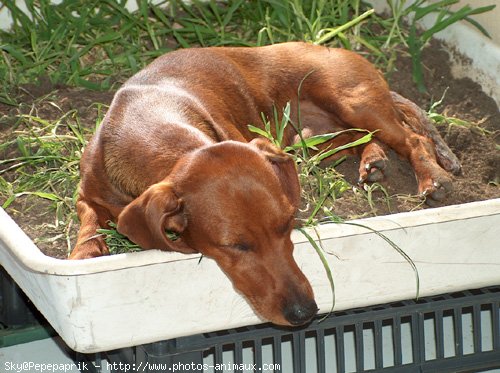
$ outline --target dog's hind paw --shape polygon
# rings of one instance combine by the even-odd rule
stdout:
[[[441,177],[433,179],[426,183],[421,183],[419,188],[423,197],[425,197],[426,202],[429,206],[434,207],[438,205],[453,189],[452,181],[449,177],[445,177],[441,176]]]

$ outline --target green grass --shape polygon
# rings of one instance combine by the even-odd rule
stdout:
[[[154,58],[177,47],[228,45],[261,45],[293,40],[301,40],[358,50],[367,53],[387,68],[391,68],[395,50],[408,46],[413,62],[415,80],[419,87],[423,87],[420,53],[431,37],[437,32],[464,18],[486,35],[486,30],[469,16],[491,10],[494,6],[474,8],[467,5],[455,12],[448,9],[459,0],[444,0],[428,6],[420,0],[405,9],[403,0],[388,0],[394,16],[382,20],[361,0],[285,0],[232,0],[225,2],[195,0],[189,6],[181,1],[165,1],[155,5],[146,0],[138,0],[138,9],[132,12],[125,5],[125,0],[86,1],[80,0],[64,0],[56,6],[48,0],[26,0],[27,14],[12,0],[4,0],[3,5],[10,10],[14,22],[11,31],[0,31],[0,78],[3,84],[0,94],[0,101],[14,105],[15,100],[8,89],[21,84],[37,81],[41,77],[47,77],[54,83],[62,83],[94,89],[109,89],[116,82],[135,73]],[[419,32],[416,22],[431,12],[439,14],[435,25],[425,32]],[[409,31],[403,25],[403,21],[412,19]]]
[[[266,138],[284,151],[290,153],[298,166],[299,176],[302,192],[302,200],[310,207],[308,215],[301,222],[299,230],[308,240],[321,260],[331,287],[332,297],[332,312],[335,304],[335,286],[332,271],[325,256],[325,251],[322,247],[320,234],[315,230],[316,240],[302,227],[315,227],[320,223],[330,222],[357,226],[374,233],[388,244],[407,261],[414,271],[416,284],[416,296],[418,300],[420,285],[419,274],[415,264],[404,250],[382,233],[362,224],[353,222],[346,222],[343,218],[336,215],[331,208],[331,201],[337,198],[351,186],[332,168],[343,159],[341,158],[331,166],[326,168],[320,166],[321,161],[328,157],[333,156],[343,150],[363,145],[372,139],[373,133],[361,130],[354,129],[304,138],[301,132],[300,109],[298,113],[298,123],[293,123],[290,117],[290,104],[287,103],[280,118],[278,111],[274,107],[274,126],[263,115],[264,129],[252,125],[248,126],[250,130]],[[336,147],[319,150],[317,146],[326,143],[341,134],[350,131],[357,131],[368,132],[358,140]],[[299,133],[300,142],[291,146],[286,146],[282,143],[284,130],[290,125]],[[373,193],[377,190],[382,191],[388,201],[389,199],[388,192],[378,182],[365,186],[365,197],[373,210]]]
[[[97,229],[97,235],[103,236],[107,246],[111,255],[121,254],[122,253],[137,252],[142,250],[139,245],[132,242],[126,237],[121,234],[116,230],[116,226],[113,222],[109,222],[109,229]]]
[[[449,116],[444,113],[438,112],[438,108],[443,102],[447,92],[446,89],[441,99],[432,103],[427,113],[429,117],[434,123],[448,126],[448,130],[452,127],[456,126],[468,128],[482,135],[492,135],[493,133],[485,128],[481,127],[481,123],[472,123],[468,121],[458,118]]]
[[[16,98],[11,92],[13,87],[47,78],[53,83],[61,83],[95,89],[107,89],[136,72],[159,55],[179,47],[234,45],[246,45],[253,46],[292,40],[321,41],[349,47],[354,43],[370,44],[359,24],[361,20],[377,20],[368,7],[356,0],[339,0],[335,2],[320,0],[305,1],[291,0],[286,1],[270,0],[247,1],[239,0],[224,3],[213,1],[202,3],[194,0],[190,6],[180,1],[163,2],[155,5],[146,0],[138,0],[138,9],[133,12],[127,9],[124,1],[112,0],[98,1],[64,0],[58,5],[51,4],[50,0],[26,0],[27,14],[20,9],[14,0],[7,0],[2,3],[10,10],[14,23],[10,31],[0,31],[0,79],[3,83],[0,92],[0,102],[16,105]]]
[[[15,153],[15,156],[0,160],[0,177],[4,185],[8,183],[2,176],[11,173],[15,174],[16,178],[9,183],[10,194],[3,204],[2,208],[7,208],[15,199],[27,194],[32,194],[59,203],[64,203],[68,209],[72,209],[75,186],[79,178],[79,161],[82,149],[86,143],[84,139],[84,130],[81,125],[76,111],[70,111],[54,121],[49,121],[33,115],[18,115],[18,124],[22,129],[15,131],[15,139],[3,143],[0,147],[1,152],[9,151]]]
[[[27,0],[28,15],[24,13],[13,0],[7,0],[3,3],[11,12],[14,23],[11,30],[0,34],[3,61],[0,65],[0,77],[9,84],[14,85],[37,81],[40,76],[49,77],[53,83],[64,83],[94,89],[107,89],[121,75],[128,76],[137,71],[149,60],[169,50],[166,46],[157,41],[164,37],[164,31],[160,31],[159,22],[152,22],[144,11],[145,2],[140,3],[143,11],[133,15],[121,3],[112,1],[76,1],[66,0],[56,6],[45,0],[37,1]]]
[[[306,226],[314,225],[324,214],[319,213],[323,210],[331,210],[329,201],[334,200],[351,187],[334,168],[343,158],[338,159],[327,166],[322,166],[322,162],[329,157],[333,157],[339,152],[365,144],[372,139],[373,133],[364,130],[354,129],[343,130],[332,133],[317,135],[306,138],[302,136],[302,125],[300,117],[300,106],[298,110],[298,122],[294,123],[291,119],[290,114],[291,107],[288,101],[280,116],[278,109],[274,106],[272,119],[267,118],[262,114],[263,126],[248,125],[249,130],[267,139],[276,146],[292,156],[298,168],[303,200],[307,206],[307,210],[312,212],[303,222]],[[360,132],[365,134],[359,139],[334,148],[330,146],[319,151],[318,146],[326,143],[341,135],[350,132]],[[285,129],[290,126],[296,132],[300,140],[298,143],[290,145],[283,144]],[[300,86],[298,95],[300,96]]]

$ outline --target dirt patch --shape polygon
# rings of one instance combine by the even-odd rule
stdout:
[[[439,43],[434,42],[431,48],[426,49],[423,56],[426,84],[429,92],[425,94],[418,92],[411,80],[411,60],[403,56],[397,60],[395,71],[388,76],[391,89],[412,100],[426,110],[446,93],[438,112],[450,117],[455,117],[470,123],[467,127],[450,124],[439,124],[438,128],[443,137],[461,161],[463,168],[463,174],[455,177],[454,190],[443,203],[448,205],[495,198],[500,198],[500,151],[498,145],[500,141],[500,113],[494,101],[481,91],[480,86],[468,79],[454,79],[451,74],[448,54]],[[417,189],[415,178],[410,165],[392,152],[386,180],[366,189],[356,187],[358,159],[350,157],[337,168],[354,186],[335,201],[334,213],[345,219],[385,214],[427,208],[416,195]],[[110,104],[114,92],[100,92],[68,87],[55,87],[42,80],[41,84],[22,87],[18,94],[19,102],[25,103],[18,108],[0,104],[0,116],[3,116],[0,139],[11,137],[16,115],[35,110],[40,118],[55,119],[70,110],[77,110],[83,125],[89,128],[94,128],[97,116],[96,103]],[[19,198],[7,211],[47,255],[63,258],[67,256],[67,247],[71,245],[61,231],[48,202],[30,198]],[[62,228],[70,233],[70,237],[73,241],[79,225],[76,221]],[[12,175],[2,175],[8,180]],[[43,96],[51,100],[40,100]],[[8,156],[7,150],[1,157]]]

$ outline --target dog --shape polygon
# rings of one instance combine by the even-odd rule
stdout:
[[[268,141],[249,131],[248,124],[262,124],[261,112],[270,119],[274,108],[281,108],[291,102],[291,121],[301,124],[302,136],[307,137],[347,128],[365,129],[375,133],[375,140],[356,150],[360,156],[360,182],[376,181],[383,177],[387,148],[391,148],[410,162],[415,172],[419,192],[430,200],[441,200],[451,188],[451,173],[460,171],[459,163],[421,110],[413,103],[390,91],[383,77],[372,64],[354,52],[297,42],[261,47],[219,47],[178,50],[160,57],[130,79],[118,90],[100,127],[85,150],[81,162],[81,181],[76,209],[82,226],[70,259],[84,259],[108,254],[108,248],[96,230],[115,221],[118,231],[143,248],[202,254],[214,259],[231,280],[236,290],[244,295],[259,316],[275,324],[289,326],[301,325],[310,321],[318,311],[311,286],[293,258],[293,246],[290,237],[300,200],[300,189],[296,168],[291,158]],[[285,146],[297,141],[298,133],[289,125],[282,138]],[[335,138],[328,146],[334,146],[363,135],[354,132]],[[169,239],[164,231],[176,232],[178,240]]]

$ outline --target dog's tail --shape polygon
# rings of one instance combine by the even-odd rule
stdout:
[[[391,92],[392,98],[396,109],[401,116],[404,125],[415,133],[432,139],[434,143],[438,162],[445,170],[454,174],[460,174],[461,170],[461,165],[457,157],[448,146],[443,139],[429,118],[426,112],[420,108],[414,103],[395,92]]]

